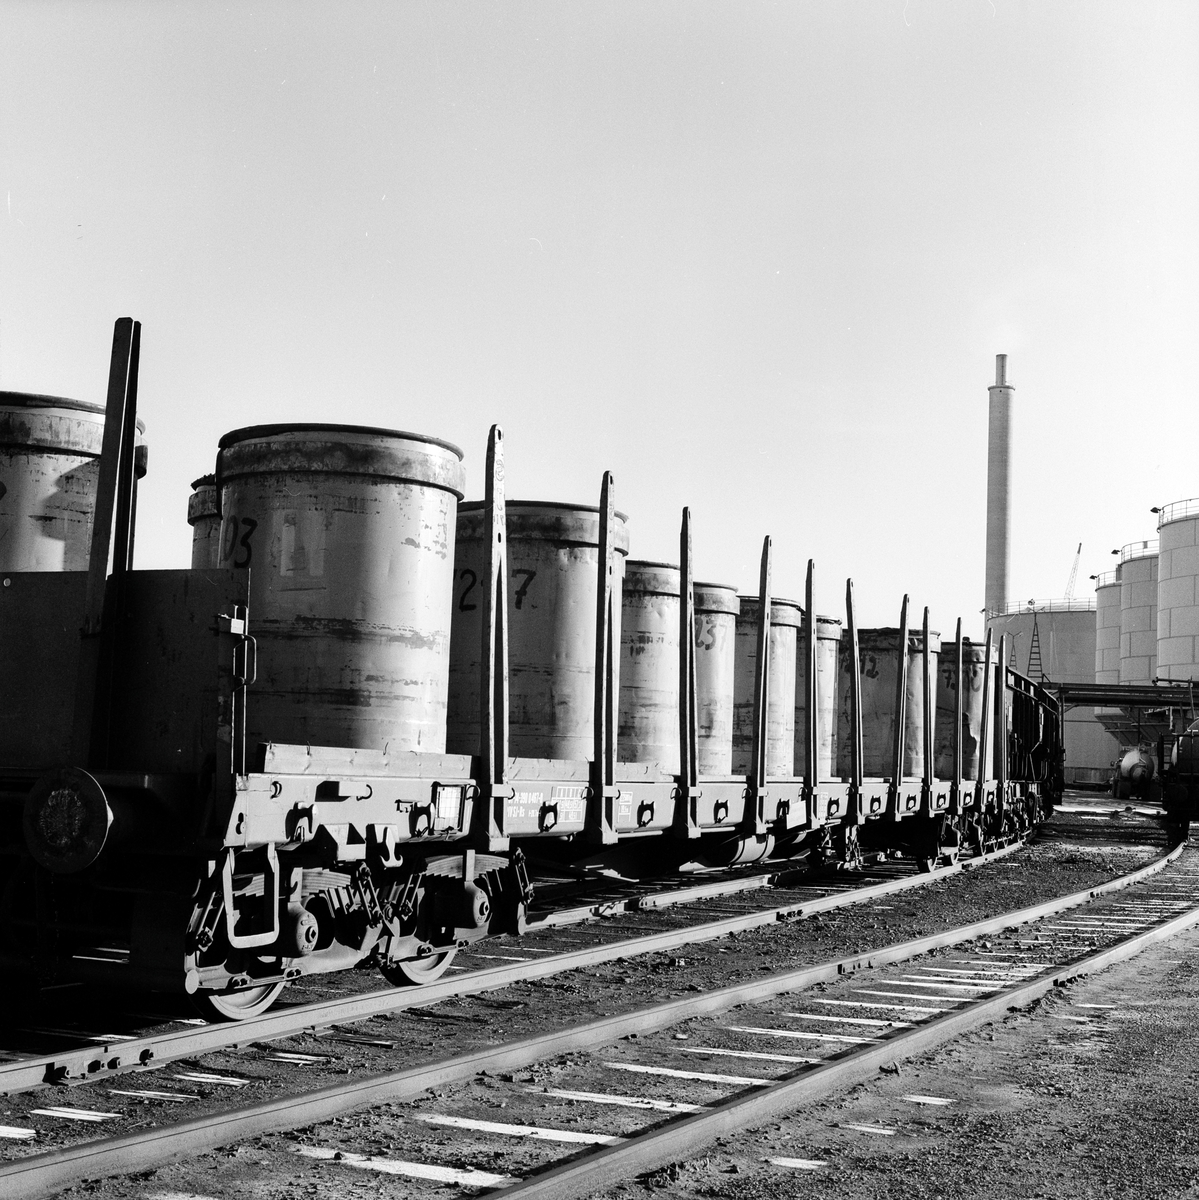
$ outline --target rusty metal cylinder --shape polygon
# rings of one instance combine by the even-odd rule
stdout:
[[[456,513],[464,482],[461,450],[446,442],[416,434],[352,426],[306,424],[260,426],[233,431],[221,438],[216,480],[221,501],[220,567],[250,568],[250,632],[257,640],[257,681],[249,688],[246,744],[267,741],[399,751],[444,751]]]
[[[80,571],[88,568],[105,419],[104,406],[64,398],[15,392],[0,392],[0,571]],[[135,470],[138,478],[146,473],[146,446],[140,441],[144,426],[139,420]]]
[[[734,587],[710,583],[698,583],[694,583],[694,616],[698,771],[702,777],[719,777],[732,775],[733,745],[736,629],[740,603]]]
[[[794,777],[794,739],[797,635],[802,622],[802,609],[795,601],[772,597],[770,619],[766,768],[768,777]],[[741,596],[740,613],[736,620],[733,754],[732,765],[734,774],[747,774],[751,768],[754,715],[754,688],[757,658],[757,635],[760,598]]]
[[[899,668],[900,630],[896,628],[859,629],[859,681],[862,699],[863,776],[873,778],[890,778],[894,773],[893,762],[896,721],[896,693]],[[924,768],[923,634],[909,629],[907,646],[908,662],[905,714],[903,776],[910,779],[922,776]],[[851,772],[850,708],[852,675],[850,642],[845,634],[839,648],[838,737],[838,775],[847,779]],[[935,689],[940,637],[930,632],[930,668]]]
[[[629,559],[625,564],[621,610],[618,753],[619,761],[659,764],[666,773],[677,774],[680,768],[680,727],[679,704],[680,659],[680,568],[674,565]]]
[[[219,557],[221,524],[218,499],[214,475],[205,475],[192,482],[193,491],[188,503],[188,522],[192,529],[191,569],[215,568],[218,564]]]
[[[962,779],[977,780],[978,774],[985,668],[985,644],[963,637],[962,666],[964,685],[962,701],[961,749]],[[957,641],[941,642],[936,678],[936,712],[934,730],[934,776],[943,780],[952,779],[954,770],[954,729],[957,718]],[[992,669],[998,662],[997,647],[993,645],[991,656]],[[991,681],[991,691],[994,698],[997,680],[994,674]],[[990,737],[994,740],[994,716]]]
[[[827,616],[816,615],[817,709],[819,719],[817,765],[819,778],[826,781],[832,778],[836,758],[837,720],[838,657],[842,626],[841,620]],[[797,776],[804,775],[807,764],[806,741],[807,675],[806,636],[802,627],[797,635],[795,721],[795,771]]]
[[[509,753],[519,756],[589,761],[593,756],[596,621],[599,545],[599,513],[596,507],[531,501],[509,501],[506,506],[507,528],[509,683]],[[447,746],[454,754],[480,752],[480,669],[486,541],[483,503],[472,502],[459,506],[455,556]],[[628,549],[627,517],[618,513],[612,533],[619,583]],[[614,624],[620,624],[621,604],[619,591],[614,600]],[[621,630],[617,628],[612,642],[619,652]]]

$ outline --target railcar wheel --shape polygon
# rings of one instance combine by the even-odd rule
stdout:
[[[419,986],[436,981],[446,972],[457,952],[457,946],[447,950],[420,958],[391,963],[380,964],[380,970],[385,979],[394,986]]]
[[[198,993],[192,997],[193,1004],[206,1019],[220,1021],[239,1021],[260,1015],[269,1009],[287,985],[283,982],[222,993],[210,992]]]

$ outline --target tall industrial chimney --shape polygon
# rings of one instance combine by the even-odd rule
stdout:
[[[1006,354],[998,354],[996,358],[996,381],[989,389],[985,605],[987,615],[1004,611],[1007,607],[1010,552],[1010,430],[1013,387],[1006,382]]]

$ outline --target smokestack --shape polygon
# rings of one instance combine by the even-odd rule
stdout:
[[[996,382],[989,387],[985,605],[987,614],[1002,612],[1008,604],[1008,582],[1010,555],[1010,430],[1013,387],[1006,382],[1006,354],[998,354],[996,358]]]

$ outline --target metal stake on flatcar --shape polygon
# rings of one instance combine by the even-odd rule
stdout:
[[[1006,696],[1007,690],[1007,633],[1000,635],[999,646],[999,659],[997,679],[996,739],[997,743],[996,768],[997,790],[997,810],[1001,817],[1006,808],[1007,762],[1008,749],[1007,710]]]
[[[114,521],[121,479],[122,447],[125,438],[131,367],[136,370],[132,353],[135,332],[140,338],[140,324],[127,317],[115,321],[111,355],[104,429],[92,530],[85,604],[76,681],[71,743],[74,762],[90,766],[93,744],[93,730],[102,653],[101,636],[104,623],[108,568]],[[133,448],[131,443],[127,454],[132,475]],[[122,542],[125,549],[127,566],[128,532]],[[135,415],[131,426],[136,429]]]
[[[613,844],[618,840],[615,824],[615,806],[618,795],[615,778],[618,689],[619,684],[617,646],[619,635],[619,597],[616,593],[615,556],[613,533],[615,519],[613,474],[605,471],[602,479],[599,513],[598,579],[594,685],[595,691],[593,731],[594,741],[591,790],[591,809],[586,826],[592,839],[604,845]]]
[[[930,645],[930,618],[929,609],[926,605],[923,610],[922,633],[923,638],[922,661],[923,741],[923,768],[921,798],[921,810],[923,816],[930,817],[932,813],[933,768],[933,732],[932,683]]]
[[[482,841],[486,850],[505,850],[509,843],[504,821],[506,801],[515,791],[507,782],[509,695],[507,609],[507,538],[505,476],[502,428],[493,424],[488,438],[483,526],[489,532],[484,564],[486,583],[483,600],[481,663],[482,667],[480,728],[483,744],[480,749],[482,766],[481,790],[485,816]]]
[[[762,837],[766,833],[765,804],[767,793],[767,767],[769,700],[769,657],[771,638],[771,569],[772,539],[767,535],[763,542],[760,572],[758,627],[753,700],[753,718],[750,772],[748,782],[748,800],[745,825],[747,833]]]
[[[805,728],[804,732],[805,760],[804,789],[807,821],[809,825],[816,825],[819,783],[819,716],[818,703],[816,614],[814,596],[814,560],[808,559],[805,590],[804,653],[806,666],[805,689]]]
[[[962,810],[961,786],[962,782],[962,726],[964,702],[963,689],[964,654],[962,640],[962,622],[959,616],[956,625],[956,681],[955,720],[953,744],[953,775],[950,810],[953,815],[959,815]]]
[[[984,659],[983,696],[980,723],[979,764],[977,772],[975,804],[981,818],[985,808],[987,784],[991,774],[990,729],[992,682],[992,670],[991,659],[993,643],[993,629],[988,629],[986,635]]]
[[[702,793],[698,786],[698,723],[694,620],[695,608],[690,508],[683,507],[680,536],[679,721],[680,753],[680,775],[673,830],[677,836],[690,839],[699,837],[701,832],[698,822],[697,802]]]
[[[904,594],[901,606],[899,637],[899,652],[896,682],[895,713],[895,724],[892,753],[892,767],[889,809],[889,815],[897,821],[900,817],[900,794],[904,773],[904,756],[907,715],[908,651],[908,614],[909,596]]]
[[[847,579],[846,590],[846,606],[851,658],[851,685],[850,690],[851,712],[850,730],[851,746],[851,789],[848,807],[851,825],[862,824],[865,818],[862,809],[863,753],[862,708],[860,673],[860,656],[855,615],[852,579]]]

